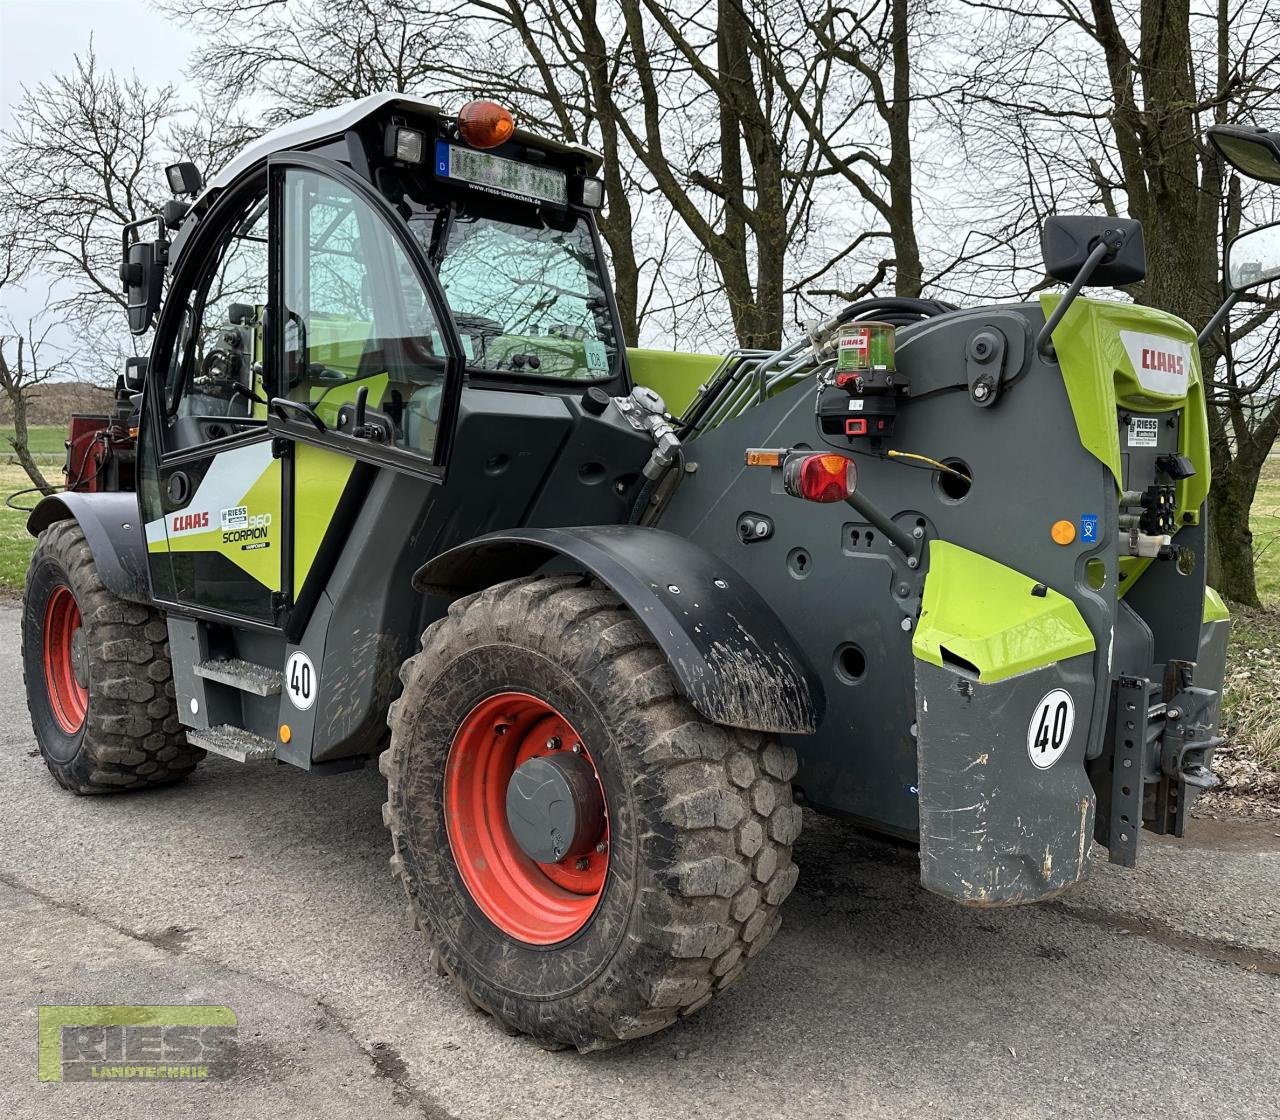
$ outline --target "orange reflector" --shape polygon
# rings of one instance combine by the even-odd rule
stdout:
[[[779,450],[753,448],[747,450],[745,454],[745,465],[750,466],[778,467],[782,464],[783,452]]]
[[[1063,546],[1071,544],[1076,539],[1076,528],[1073,522],[1066,520],[1058,520],[1051,526],[1051,536],[1054,542]]]
[[[462,140],[473,147],[484,149],[495,147],[509,140],[515,131],[511,112],[491,100],[474,100],[461,107],[457,121],[458,133]]]
[[[845,500],[855,491],[857,472],[855,463],[844,455],[828,453],[789,457],[784,468],[784,488],[788,494],[814,502],[829,503]]]
[[[282,743],[290,743],[292,735],[290,726],[287,724],[281,724],[279,730],[279,738]]]

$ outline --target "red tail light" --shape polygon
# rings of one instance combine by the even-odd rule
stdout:
[[[856,489],[857,470],[853,460],[839,454],[813,454],[802,456],[794,456],[788,459],[784,467],[784,487],[787,493],[813,502],[830,503],[846,500]]]

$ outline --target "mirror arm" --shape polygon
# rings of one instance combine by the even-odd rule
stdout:
[[[1116,252],[1123,244],[1123,237],[1116,231],[1108,231],[1091,252],[1080,268],[1055,309],[1037,336],[1036,349],[1044,357],[1049,357],[1052,334],[1081,290],[1105,257]]]
[[[1229,313],[1241,297],[1241,292],[1233,290],[1226,298],[1208,322],[1197,336],[1197,344],[1202,347],[1216,332],[1226,319]]]

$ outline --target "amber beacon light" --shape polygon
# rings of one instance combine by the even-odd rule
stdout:
[[[482,149],[492,148],[500,145],[511,138],[515,130],[514,121],[510,112],[505,108],[490,100],[474,100],[464,105],[458,115],[457,122],[459,137],[470,146]]]

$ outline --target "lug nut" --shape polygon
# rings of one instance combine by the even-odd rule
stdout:
[[[582,751],[582,743],[574,743],[572,747],[572,752],[579,755]]]
[[[546,742],[546,749],[554,751],[560,748],[561,744],[560,738],[556,736],[551,736]]]
[[[604,854],[607,848],[606,843],[602,841],[597,844],[595,849],[598,854]]]
[[[575,866],[578,871],[586,871],[589,867],[589,861],[587,857],[581,857],[576,861]]]

